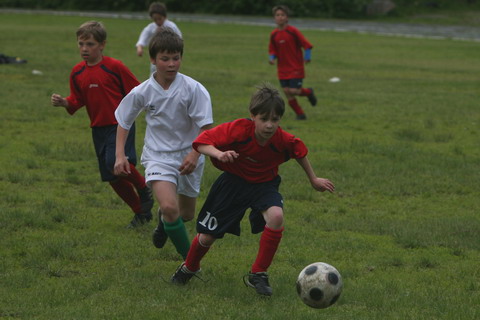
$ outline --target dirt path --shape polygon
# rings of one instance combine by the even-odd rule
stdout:
[[[291,24],[301,29],[309,29],[342,32],[353,32],[406,37],[461,40],[466,41],[475,41],[480,42],[480,28],[476,27],[431,25],[425,24],[389,23],[371,22],[346,20],[302,19],[295,19],[291,18]],[[225,15],[207,15],[175,13],[169,13],[169,18],[174,21],[202,22],[207,23],[228,23],[250,25],[261,25],[274,27],[273,19],[264,17],[231,16]],[[38,10],[0,9],[0,13],[28,13],[58,15],[77,15],[89,17],[121,18],[126,19],[150,19],[146,13],[132,13],[86,12],[62,11]]]

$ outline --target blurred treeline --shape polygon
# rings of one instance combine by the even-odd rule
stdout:
[[[271,8],[278,4],[286,4],[292,11],[292,15],[296,17],[341,18],[361,18],[367,16],[368,6],[375,2],[389,1],[395,3],[395,8],[389,11],[387,15],[399,16],[410,15],[418,13],[433,12],[437,10],[447,10],[479,8],[479,0],[285,0],[281,1],[277,0],[164,0],[169,12],[248,15],[266,16],[271,15]],[[16,8],[39,9],[101,11],[113,11],[117,12],[128,11],[146,11],[152,0],[29,0],[0,0],[0,7]]]

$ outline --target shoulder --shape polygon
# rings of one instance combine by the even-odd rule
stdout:
[[[180,73],[177,74],[178,79],[181,83],[181,87],[182,86],[185,88],[191,89],[192,91],[199,90],[208,92],[204,86],[198,81],[187,75]]]

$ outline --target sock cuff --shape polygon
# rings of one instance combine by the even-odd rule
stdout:
[[[184,225],[183,221],[180,216],[176,221],[172,222],[168,222],[162,219],[163,222],[166,230],[171,230],[181,228],[183,224]]]

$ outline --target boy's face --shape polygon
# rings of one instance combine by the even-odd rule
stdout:
[[[105,42],[101,43],[95,40],[91,34],[87,37],[78,38],[77,41],[78,46],[82,59],[87,62],[88,65],[94,65],[98,63],[102,60],[102,53],[105,46]]]
[[[162,84],[169,84],[173,82],[178,72],[181,65],[182,56],[181,56],[180,52],[174,53],[169,53],[165,52],[160,52],[156,55],[155,59],[151,59],[151,63],[155,65],[157,70],[156,79]]]
[[[166,17],[158,13],[153,13],[151,17],[152,19],[158,27],[164,26],[163,25],[166,19]]]
[[[282,10],[280,10],[280,9],[276,11],[274,17],[275,23],[279,26],[285,26],[288,22],[288,17],[286,13]]]
[[[255,115],[251,114],[251,117],[255,124],[255,136],[258,142],[263,145],[274,135],[278,128],[280,123],[281,117],[272,113],[270,114],[259,114]]]

